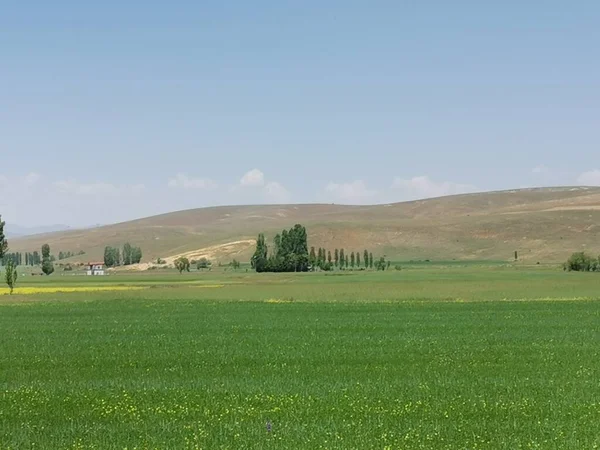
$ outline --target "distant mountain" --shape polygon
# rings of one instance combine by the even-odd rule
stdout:
[[[15,237],[32,236],[30,235],[42,234],[60,231],[65,231],[74,229],[67,225],[61,224],[52,225],[35,227],[28,227],[7,223],[5,226],[5,233],[8,238]]]
[[[11,239],[11,251],[34,251],[47,242],[54,251],[85,251],[87,259],[102,258],[105,246],[121,246],[127,242],[142,247],[145,262],[159,257],[169,261],[181,254],[191,258],[207,257],[210,261],[227,263],[233,259],[248,261],[252,255],[257,234],[265,231],[270,247],[274,234],[297,223],[306,225],[309,235],[309,245],[328,249],[343,248],[348,252],[361,252],[365,249],[396,260],[423,259],[471,259],[512,260],[516,250],[520,259],[532,262],[558,262],[566,260],[572,252],[585,250],[596,256],[600,251],[600,187],[564,187],[529,189],[460,195],[409,202],[381,205],[346,206],[329,204],[236,206],[218,207],[182,211],[106,226],[57,232],[40,236],[30,236]]]

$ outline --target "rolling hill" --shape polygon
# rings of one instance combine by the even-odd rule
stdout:
[[[376,255],[384,255],[397,260],[420,259],[470,259],[511,260],[516,249],[521,259],[532,262],[564,261],[572,251],[587,250],[594,254],[600,253],[600,187],[563,187],[527,189],[460,195],[401,203],[367,206],[347,206],[330,204],[227,206],[181,211],[92,229],[64,231],[13,239],[9,242],[12,251],[37,251],[43,243],[49,243],[54,252],[84,250],[87,254],[72,260],[88,260],[101,259],[105,245],[119,246],[128,241],[143,248],[145,262],[161,257],[169,260],[183,254],[193,257],[207,256],[214,261],[227,262],[234,258],[248,261],[254,249],[254,240],[259,232],[265,232],[269,240],[280,230],[301,223],[307,227],[311,246],[361,251],[366,248]]]

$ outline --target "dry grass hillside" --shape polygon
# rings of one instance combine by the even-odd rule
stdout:
[[[530,189],[462,195],[417,201],[373,206],[346,206],[326,204],[262,206],[234,206],[207,208],[176,212],[88,230],[59,232],[10,240],[11,251],[32,251],[40,248],[43,243],[49,243],[54,252],[84,250],[87,254],[73,260],[101,259],[105,245],[118,246],[128,241],[143,248],[145,262],[161,257],[169,260],[179,255],[194,257],[207,256],[214,261],[228,262],[233,258],[247,261],[253,252],[253,240],[259,232],[265,232],[269,239],[279,230],[301,223],[307,226],[309,233],[309,245],[358,251],[368,248],[376,255],[384,254],[396,260],[421,259],[474,259],[509,260],[517,249],[521,258],[533,262],[563,261],[572,251],[587,250],[594,254],[600,253],[600,188],[584,187]]]

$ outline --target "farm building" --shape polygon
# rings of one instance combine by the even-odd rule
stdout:
[[[87,264],[87,275],[92,276],[103,276],[104,274],[104,263],[102,262],[91,262]]]

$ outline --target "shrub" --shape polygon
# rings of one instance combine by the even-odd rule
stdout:
[[[588,255],[583,252],[577,252],[573,253],[564,266],[564,269],[568,271],[584,271],[588,272],[592,271],[596,271],[600,265],[598,260]]]
[[[207,258],[203,257],[196,262],[196,266],[198,270],[203,269],[208,269],[211,264],[211,263]]]

